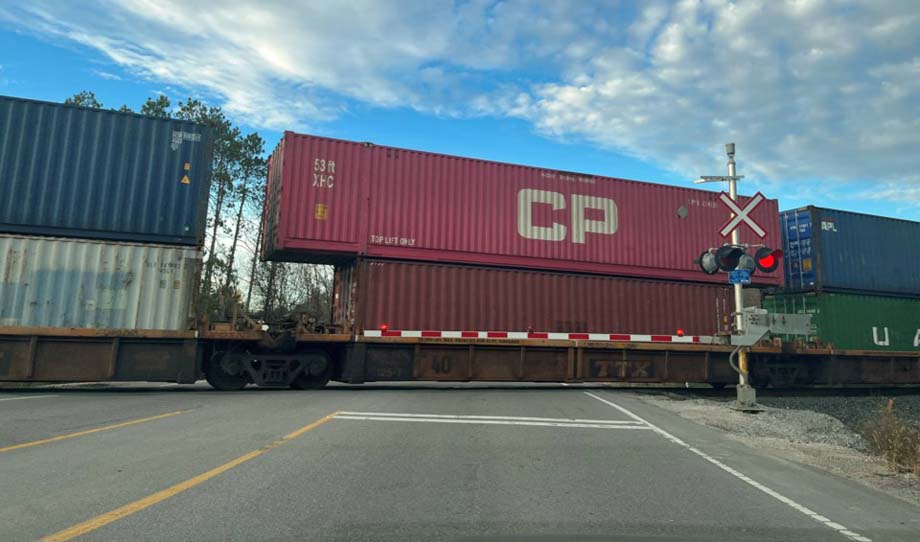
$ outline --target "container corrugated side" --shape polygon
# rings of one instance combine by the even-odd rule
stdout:
[[[0,213],[0,232],[169,244],[198,245],[203,243],[210,181],[212,145],[210,130],[205,126],[186,121],[159,118],[0,96]]]
[[[115,329],[175,331],[189,329],[202,254],[194,248],[147,244],[134,244],[73,239],[48,238],[2,235],[0,239],[0,326]]]
[[[809,342],[844,350],[872,350],[920,352],[920,299],[837,293],[822,292],[818,293],[790,293],[766,296],[763,308],[776,313],[811,314],[816,334],[805,339]],[[784,340],[793,341],[804,338],[788,336]]]
[[[782,212],[781,217],[784,241],[786,287],[791,291],[844,291],[906,296],[920,296],[920,276],[907,261],[920,250],[920,222],[910,221],[815,207],[807,207]]]
[[[724,282],[724,277],[705,276],[693,262],[703,250],[727,242],[718,233],[730,214],[715,192],[530,167],[336,140],[285,132],[282,160],[273,160],[272,168],[281,168],[280,185],[271,189],[280,204],[270,209],[278,224],[269,258],[307,261],[363,255],[393,259],[448,262],[697,281]],[[777,201],[767,199],[751,215],[768,233],[763,242],[744,225],[742,229],[742,242],[762,242],[778,248],[780,241]],[[782,285],[782,270],[754,276],[759,285]]]
[[[375,329],[384,324],[393,329],[416,330],[540,331],[674,334],[681,328],[688,334],[711,334],[729,329],[733,301],[730,287],[718,285],[459,265],[375,260],[363,260],[357,264],[337,267],[334,309],[336,322],[356,330]]]

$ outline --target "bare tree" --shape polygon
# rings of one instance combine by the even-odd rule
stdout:
[[[226,264],[228,269],[225,275],[224,289],[229,291],[234,275],[234,267],[237,249],[244,220],[244,212],[246,208],[247,198],[250,191],[257,182],[265,177],[265,161],[261,156],[264,151],[264,142],[258,134],[250,134],[242,141],[240,163],[240,178],[238,184],[238,205],[232,242],[230,246]]]

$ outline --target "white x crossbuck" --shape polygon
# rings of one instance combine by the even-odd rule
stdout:
[[[738,206],[727,193],[722,192],[719,199],[724,203],[735,216],[733,217],[721,228],[720,233],[723,237],[728,237],[734,229],[744,222],[761,238],[766,237],[766,231],[757,224],[749,215],[760,203],[766,199],[760,192],[756,193],[748,202],[743,209]]]

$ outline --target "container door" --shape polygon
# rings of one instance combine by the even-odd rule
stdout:
[[[170,135],[169,152],[172,156],[165,161],[169,166],[164,182],[166,186],[160,191],[165,195],[161,205],[174,208],[166,213],[167,221],[173,221],[172,225],[164,224],[162,229],[167,230],[172,227],[177,237],[194,239],[196,243],[203,243],[207,216],[211,174],[211,164],[213,148],[209,134],[202,128],[184,127],[180,129],[174,128]]]
[[[784,262],[786,281],[789,288],[795,290],[805,290],[814,288],[816,281],[816,265],[813,247],[813,238],[812,215],[810,208],[787,211],[782,214]]]
[[[365,234],[363,228],[368,207],[365,184],[367,149],[360,144],[285,133],[283,162],[280,166],[283,190],[277,195],[282,199],[281,214],[278,218],[281,238],[285,248],[355,253]]]

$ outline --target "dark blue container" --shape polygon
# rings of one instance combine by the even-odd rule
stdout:
[[[920,275],[916,268],[916,258],[920,251],[920,222],[916,222],[809,206],[804,208],[786,211],[780,213],[783,235],[786,287],[787,291],[837,291],[902,296],[920,296]]]
[[[191,122],[0,96],[0,233],[8,233],[188,245],[199,245],[203,243],[210,181],[212,139],[208,127]]]

